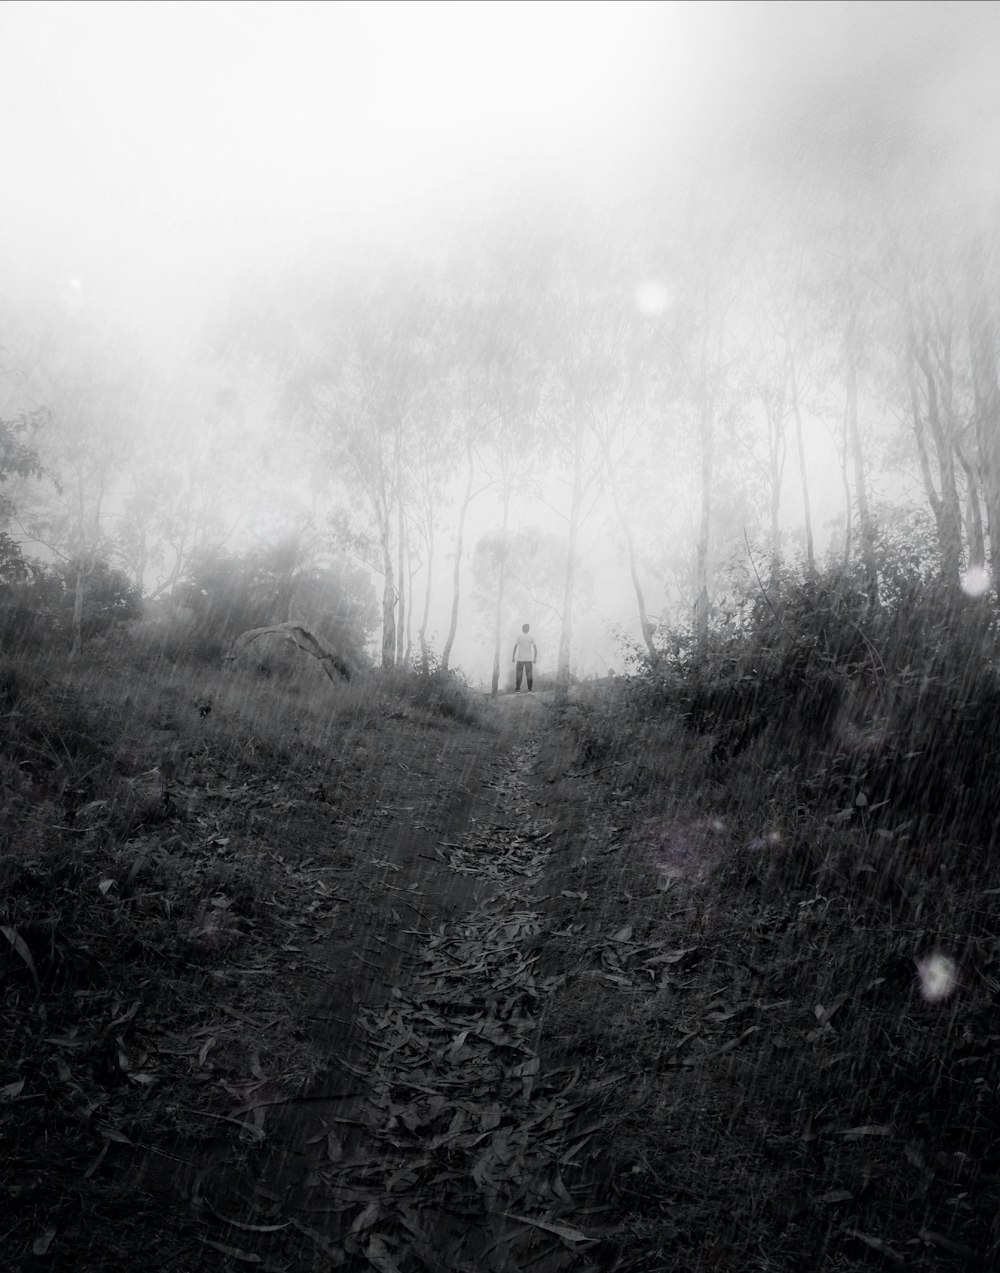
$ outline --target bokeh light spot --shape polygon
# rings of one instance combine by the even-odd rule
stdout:
[[[949,997],[958,985],[958,971],[956,963],[949,957],[939,953],[935,953],[917,963],[917,969],[923,997],[927,1002],[940,1002]]]
[[[646,317],[657,317],[662,315],[670,308],[672,300],[670,293],[667,287],[661,283],[648,279],[637,287],[635,293],[635,303],[640,313]]]
[[[982,565],[972,565],[965,571],[961,579],[961,587],[964,593],[971,597],[981,597],[991,588],[992,581],[989,572]]]

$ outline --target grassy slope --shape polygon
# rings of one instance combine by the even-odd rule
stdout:
[[[537,794],[543,816],[555,818],[543,971],[567,976],[543,1023],[549,1064],[581,1064],[587,1078],[621,1074],[604,1113],[619,1129],[594,1158],[595,1197],[617,1232],[599,1254],[604,1266],[626,1270],[859,1269],[905,1260],[909,1268],[946,1269],[991,1262],[996,1201],[994,995],[997,896],[932,868],[951,857],[947,844],[922,857],[907,830],[877,825],[861,806],[850,814],[783,801],[780,758],[757,751],[727,773],[713,769],[705,749],[668,716],[639,718],[609,691],[575,707],[568,734],[552,734]],[[31,1267],[33,1243],[53,1269],[220,1268],[198,1217],[142,1180],[123,1185],[116,1163],[133,1160],[123,1139],[163,1156],[207,1154],[225,1117],[251,1092],[299,1090],[324,1064],[305,1016],[329,973],[313,964],[309,948],[333,929],[338,907],[377,893],[357,861],[367,833],[394,815],[419,750],[443,724],[396,682],[295,697],[260,682],[84,667],[70,681],[23,662],[4,683],[0,747],[4,795],[0,953],[5,1011],[0,1032],[0,1127],[6,1156],[0,1250],[6,1267]],[[960,988],[940,1004],[920,997],[913,962],[936,947],[957,959]],[[925,875],[883,870],[885,846],[903,850]],[[344,867],[335,887],[325,869]]]
[[[332,932],[341,906],[363,907],[371,871],[355,860],[366,837],[393,817],[386,807],[399,798],[402,760],[418,756],[428,736],[468,715],[460,695],[390,679],[303,694],[236,675],[90,665],[68,677],[24,658],[3,669],[0,762],[5,804],[0,831],[0,954],[4,1010],[0,1025],[0,1125],[5,1161],[0,1249],[4,1267],[30,1267],[32,1251],[53,1269],[218,1268],[220,1251],[204,1245],[197,1217],[152,1186],[158,1160],[199,1159],[243,1099],[265,1087],[278,1093],[304,1089],[326,1062],[305,1021],[313,1000],[330,977],[309,949]],[[121,1179],[118,1161],[141,1161],[149,1180]]]
[[[595,1073],[619,1072],[611,1109],[621,1130],[599,1164],[599,1195],[614,1202],[623,1236],[606,1260],[620,1272],[746,1270],[994,1267],[997,1261],[997,994],[1000,971],[995,942],[1000,898],[984,876],[955,885],[944,866],[974,847],[920,842],[912,828],[881,825],[867,812],[808,808],[784,798],[780,767],[790,759],[760,749],[723,773],[711,765],[707,748],[670,715],[637,716],[611,688],[579,702],[568,717],[577,752],[569,763],[553,751],[548,798],[563,809],[561,840],[547,884],[551,919],[547,966],[570,974],[545,1024],[551,1063],[569,1057]],[[959,981],[953,993],[934,1003],[924,998],[915,963],[936,950],[955,960]]]

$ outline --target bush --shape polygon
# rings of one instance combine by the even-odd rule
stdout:
[[[382,700],[384,709],[391,711],[405,706],[433,716],[465,724],[479,724],[483,718],[480,697],[471,689],[463,676],[454,670],[444,671],[432,657],[428,671],[412,669],[383,669],[371,672],[366,679],[367,683]]]
[[[42,644],[69,643],[71,639],[78,571],[82,571],[84,580],[81,635],[87,642],[142,614],[140,592],[124,573],[99,559],[91,565],[71,561],[50,567],[8,554],[0,565],[0,642],[7,650]]]
[[[120,659],[126,660],[137,668],[154,666],[158,663],[197,665],[202,667],[220,665],[228,647],[223,638],[196,628],[188,617],[179,612],[161,609],[117,632],[108,640],[108,650]]]
[[[204,648],[214,644],[222,654],[241,633],[296,618],[355,670],[368,664],[364,651],[378,620],[378,607],[372,583],[363,569],[345,558],[336,558],[323,566],[309,565],[303,546],[294,536],[284,542],[260,546],[238,557],[221,553],[206,554],[192,563],[188,577],[175,588],[173,600],[189,613],[192,627],[191,638]]]
[[[891,542],[880,547],[878,589],[872,592],[859,572],[833,564],[811,576],[801,569],[786,569],[743,595],[696,652],[687,634],[676,632],[658,664],[637,678],[627,697],[629,729],[665,713],[679,715],[708,748],[712,775],[729,783],[743,770],[763,792],[774,775],[781,775],[788,802],[836,809],[860,796],[883,820],[912,815],[936,820],[937,829],[993,837],[993,775],[1000,764],[1000,690],[995,653],[1000,627],[996,596],[972,598],[936,577],[920,553],[899,553]],[[585,729],[606,736],[601,746],[609,748],[614,729],[591,710]]]

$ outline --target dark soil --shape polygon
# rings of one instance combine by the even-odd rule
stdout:
[[[0,1238],[6,1267],[90,1271],[143,1267],[184,1270],[242,1267],[510,1268],[510,1243],[525,1236],[556,1248],[547,1267],[560,1268],[578,1252],[578,1243],[546,1228],[568,1205],[539,1209],[531,1191],[506,1188],[507,1201],[539,1219],[541,1226],[493,1218],[504,1200],[484,1186],[456,1198],[436,1159],[391,1207],[384,1166],[401,1147],[387,1144],[386,1111],[372,1094],[372,1024],[389,1004],[402,1002],[433,955],[461,937],[467,949],[516,954],[515,972],[536,1001],[530,973],[539,945],[527,910],[532,887],[521,884],[544,856],[544,835],[533,822],[537,731],[551,712],[549,694],[503,698],[493,705],[485,728],[396,720],[373,734],[357,731],[348,763],[315,785],[310,772],[206,788],[180,779],[173,797],[183,808],[182,824],[208,829],[209,851],[223,860],[263,845],[278,865],[255,903],[269,907],[276,924],[206,950],[182,949],[199,967],[176,964],[174,978],[206,979],[222,1005],[174,1032],[193,1076],[173,1085],[179,1104],[146,1128],[133,1116],[70,1135],[59,1158],[43,1143],[33,1156],[17,1146],[22,1178],[8,1183],[8,1222]],[[461,980],[450,987],[451,1015],[464,1011],[470,1022],[514,1015],[524,1057],[534,1053],[538,1032],[524,1006],[500,1006],[482,976],[463,998]],[[443,1095],[449,1121],[458,1108],[490,1108],[512,1082],[506,1061],[485,1082],[482,1056],[459,1092],[463,1056],[458,1054]],[[314,1060],[312,1067],[283,1066],[268,1036]],[[516,905],[527,941],[505,944],[504,914]],[[15,1139],[30,1127],[17,1104],[28,1088],[18,1093],[5,1125]],[[456,1162],[491,1130],[489,1111],[482,1131],[445,1150]],[[58,1065],[73,1083],[72,1027]],[[430,1071],[395,1102],[415,1099],[434,1079]],[[158,833],[169,843],[170,817],[159,832],[140,829],[145,853]],[[200,1080],[213,1097],[206,1105],[188,1090]],[[587,1095],[574,1092],[559,1108],[574,1109]],[[295,890],[282,892],[281,871],[295,877]],[[479,924],[462,933],[460,924],[469,915]],[[506,855],[513,876],[494,865]]]
[[[145,982],[100,964],[104,932],[80,935],[62,903],[48,914],[49,948],[25,916],[48,911],[23,891],[35,877],[25,867],[9,909],[30,944],[31,968],[17,947],[4,951],[5,988],[27,1027],[24,1038],[6,1035],[0,1106],[7,1161],[0,1245],[1,1267],[87,1273],[342,1269],[383,1273],[685,1273],[997,1268],[995,1112],[996,889],[983,894],[961,940],[915,913],[883,912],[831,893],[797,891],[778,842],[746,839],[718,787],[697,791],[683,776],[682,741],[654,757],[663,777],[641,791],[625,751],[594,758],[545,692],[490,703],[482,726],[404,716],[358,722],[339,741],[336,757],[267,758],[247,767],[207,745],[177,779],[173,810],[77,860],[62,855],[48,885],[71,899],[105,884],[119,923],[140,903],[152,909],[130,932],[151,944]],[[917,995],[913,956],[936,946],[955,957],[964,976],[960,996],[935,1004]],[[164,918],[156,882],[171,884],[178,938]]]

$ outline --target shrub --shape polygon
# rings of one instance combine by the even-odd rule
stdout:
[[[427,671],[412,669],[379,669],[368,674],[365,681],[369,692],[381,699],[383,710],[392,711],[404,707],[417,710],[433,716],[466,724],[479,724],[482,718],[480,698],[471,689],[463,676],[454,670],[443,671],[432,656]]]
[[[935,819],[938,829],[993,837],[993,776],[1000,762],[1000,693],[996,657],[1000,618],[995,596],[972,598],[937,578],[921,553],[900,551],[891,541],[880,546],[878,589],[873,593],[859,571],[832,564],[812,575],[789,567],[748,591],[714,627],[702,649],[695,650],[687,633],[668,634],[661,660],[635,679],[627,698],[628,729],[665,714],[678,715],[707,746],[716,777],[729,783],[743,770],[762,791],[773,774],[782,774],[788,802],[832,807],[859,794],[886,819],[904,815]],[[611,747],[616,727],[591,707],[584,729],[589,749]]]
[[[24,558],[15,559],[8,555],[0,569],[0,643],[7,649],[70,641],[72,629],[78,568],[83,571],[84,579],[81,636],[88,641],[141,615],[140,592],[124,573],[101,559],[89,565],[70,561],[50,567]]]

